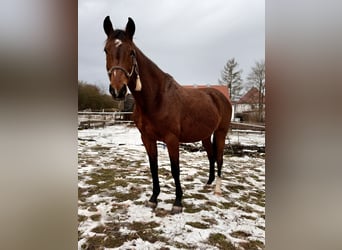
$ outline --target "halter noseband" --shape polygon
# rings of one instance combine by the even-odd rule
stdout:
[[[133,58],[133,63],[132,67],[131,72],[129,72],[124,68],[120,66],[112,66],[108,72],[107,72],[109,76],[110,77],[113,71],[117,69],[123,71],[128,79],[130,79],[134,72],[135,70],[135,74],[136,72],[137,76],[139,75],[138,73],[137,62],[135,54],[135,51],[133,51],[132,60]]]

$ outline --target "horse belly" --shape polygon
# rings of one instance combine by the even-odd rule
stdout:
[[[183,126],[181,131],[180,138],[180,142],[193,142],[202,140],[211,136],[216,129],[217,129],[218,123],[213,123],[209,124],[204,122],[201,123],[199,122],[195,123],[194,122],[192,126]]]
[[[181,135],[180,140],[181,143],[187,143],[200,141],[211,136],[213,132],[213,131],[209,133],[193,134],[187,134]]]

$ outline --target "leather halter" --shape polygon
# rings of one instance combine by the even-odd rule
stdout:
[[[112,73],[112,72],[117,69],[123,71],[128,79],[130,79],[134,72],[138,75],[136,76],[140,75],[138,73],[138,67],[136,57],[135,51],[133,50],[132,58],[133,62],[132,68],[130,73],[124,68],[120,66],[112,66],[108,72],[107,72],[110,78]]]

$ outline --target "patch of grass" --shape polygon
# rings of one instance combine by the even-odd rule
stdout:
[[[82,188],[78,187],[78,197],[79,201],[84,202],[85,202],[87,197],[88,197],[88,192],[87,194],[88,189],[86,188]]]
[[[184,208],[184,212],[189,213],[196,213],[202,211],[204,208],[200,206],[196,206],[192,204],[186,203],[185,204]]]
[[[229,209],[236,206],[233,202],[222,202],[219,207],[223,209]]]
[[[252,192],[249,194],[253,197],[251,198],[255,201],[255,205],[256,204],[263,207],[265,206],[265,192],[261,191],[254,191],[256,192]]]
[[[210,225],[204,223],[198,222],[187,222],[186,224],[196,228],[202,229],[206,229],[210,228]]]
[[[89,217],[82,215],[78,215],[78,222],[82,222],[84,221]]]
[[[212,201],[206,201],[205,204],[207,206],[217,206],[217,203]]]
[[[232,237],[240,239],[245,239],[250,236],[252,235],[246,232],[242,231],[238,230],[240,231],[236,231],[230,234]]]
[[[98,226],[92,229],[91,231],[97,233],[104,233],[106,228],[105,227],[101,225],[102,226]]]
[[[171,171],[170,169],[167,169],[161,166],[160,166],[158,170],[159,177],[160,176],[161,176],[165,179],[167,179],[172,178]]]
[[[142,201],[134,201],[134,205],[143,205],[147,202]]]
[[[207,197],[205,195],[198,193],[192,193],[188,195],[186,195],[185,194],[184,199],[193,198],[199,200],[207,200]]]
[[[107,222],[106,224],[105,222],[106,231],[110,233],[111,234],[118,231],[120,229],[121,225],[120,223],[114,222]]]
[[[154,212],[157,217],[161,217],[162,218],[168,216],[166,215],[170,215],[170,211],[168,210],[166,210],[162,208],[156,208]]]
[[[95,249],[97,250],[104,249],[103,246],[105,236],[98,236],[96,235],[87,239],[87,244],[86,248],[83,249]]]
[[[209,170],[205,170],[205,171],[203,170],[199,170],[197,173],[198,175],[204,177],[208,178],[209,172]]]
[[[164,200],[163,201],[163,202],[169,204],[173,204],[174,203],[174,199],[166,199]]]
[[[185,208],[184,212],[193,213],[199,212],[203,210],[206,211],[213,211],[212,206],[208,206],[206,203],[197,205],[194,205],[189,203],[185,203],[184,209]]]
[[[86,184],[93,185],[96,187],[97,191],[110,188],[111,186],[115,185],[115,178],[114,180],[115,175],[114,171],[111,169],[99,169],[99,170],[90,174],[89,176],[91,179],[86,181]]]
[[[126,178],[126,182],[129,183],[133,183],[139,185],[150,185],[151,183],[151,179],[150,181],[149,177],[145,177],[147,178]]]
[[[115,186],[119,186],[126,187],[128,186],[128,184],[127,180],[123,179],[119,178],[121,179],[115,179],[114,182]]]
[[[95,221],[99,221],[101,217],[101,214],[95,214],[90,216],[91,220]]]
[[[199,193],[208,193],[212,192],[212,188],[204,186],[202,189],[198,190]]]
[[[238,193],[243,190],[245,190],[245,187],[242,185],[237,184],[235,185],[226,185],[226,188],[230,191],[234,193]]]
[[[129,241],[139,238],[136,234],[132,233],[133,234],[123,234],[119,232],[120,228],[124,225],[121,223],[113,222],[109,222],[97,227],[91,230],[96,233],[104,233],[108,236],[103,237],[102,241],[101,242],[101,248],[94,247],[92,248],[90,247],[95,245],[91,244],[86,248],[83,249],[103,249],[103,247],[110,248],[120,247],[122,245],[126,242]]]
[[[111,236],[107,237],[106,238],[104,242],[104,247],[109,248],[114,248],[119,247],[126,241],[127,235],[126,237],[120,234],[115,234],[115,236]]]
[[[135,168],[140,168],[141,166],[141,165],[145,163],[145,160],[134,160],[134,162],[131,162],[131,166]]]
[[[91,205],[88,209],[88,211],[93,212],[97,212],[97,208],[95,206]]]
[[[92,158],[89,158],[89,157],[85,159],[85,163],[88,165],[96,165],[97,162]]]
[[[248,219],[254,221],[256,220],[256,217],[247,215],[241,215],[241,219],[242,218]]]
[[[264,249],[265,247],[265,246],[262,242],[257,240],[252,240],[254,241],[244,242],[240,243],[239,245],[245,249],[252,250],[257,250]]]
[[[79,189],[79,195],[83,201],[86,201],[84,197],[88,197],[92,194],[104,192],[106,193],[111,192],[109,193],[118,199],[115,200],[120,202],[128,200],[133,200],[137,199],[142,191],[141,188],[132,187],[125,193],[118,192],[112,191],[116,186],[127,187],[130,183],[125,179],[126,175],[121,176],[120,173],[118,176],[118,171],[114,171],[113,169],[99,169],[98,171],[94,172],[89,175],[90,179],[86,181],[86,184],[92,185],[91,190],[90,188],[86,189]],[[88,193],[85,192],[88,191]],[[141,185],[136,185],[139,186]]]
[[[208,237],[208,242],[211,246],[215,246],[219,248],[220,249],[231,250],[235,250],[237,249],[232,243],[227,240],[226,236],[220,233],[214,233],[210,234],[209,239]]]
[[[98,192],[98,188],[96,186],[92,187],[86,188],[86,190],[82,195],[85,197],[82,197],[84,201],[83,202],[88,198],[97,193]]]
[[[216,220],[217,219],[211,218],[203,218],[202,220],[208,223],[210,224],[208,225],[217,225],[218,224]]]
[[[134,230],[139,237],[140,238],[145,241],[149,241],[149,242],[153,243],[157,241],[163,242],[167,242],[169,240],[159,234],[161,233],[153,228],[160,226],[159,224],[153,221],[150,222],[134,222],[130,224],[127,224],[127,228],[131,229],[129,230]]]
[[[243,207],[240,207],[242,211],[246,212],[247,213],[253,213],[254,211],[255,210],[251,207],[247,205]]]
[[[125,242],[140,238],[135,234],[131,234],[125,235],[127,234],[122,234],[119,232],[114,232],[113,234],[105,238],[103,245],[104,247],[109,248],[114,248],[122,246]]]
[[[190,182],[194,181],[194,176],[187,175],[184,179],[184,181],[190,181]]]
[[[128,228],[132,230],[139,231],[141,231],[154,228],[159,226],[161,225],[153,221],[150,222],[133,222],[133,223],[128,225]]]
[[[143,190],[140,188],[135,187],[131,187],[128,193],[117,192],[113,192],[113,194],[116,198],[116,201],[119,202],[123,202],[129,200],[134,200],[138,199],[140,195]]]
[[[112,148],[104,146],[98,145],[94,145],[96,146],[92,146],[90,149],[93,151],[96,151],[109,150]]]
[[[163,242],[167,242],[168,240],[169,239],[165,237],[160,235],[160,232],[156,230],[147,228],[148,229],[141,230],[136,232],[136,233],[142,240],[147,241],[151,243],[154,243],[158,241]]]
[[[127,213],[127,205],[124,204],[114,203],[112,206],[111,212],[114,213],[121,213],[119,214]]]
[[[250,198],[249,194],[248,194],[244,193],[246,194],[241,195],[239,199],[239,201],[247,203],[249,203],[250,199]]]
[[[173,243],[172,241],[172,246],[178,249],[196,249],[196,247],[192,247],[186,244],[180,242],[174,241]]]

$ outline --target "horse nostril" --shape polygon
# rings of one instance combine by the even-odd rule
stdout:
[[[127,92],[127,87],[128,86],[124,85],[123,86],[119,92],[118,96],[121,97],[125,97],[125,96]]]
[[[112,96],[115,96],[115,92],[111,85],[109,85],[109,91]]]
[[[123,85],[121,89],[119,91],[115,89],[110,85],[109,87],[109,91],[111,95],[112,95],[114,99],[124,99],[127,93],[127,86],[125,85]]]

